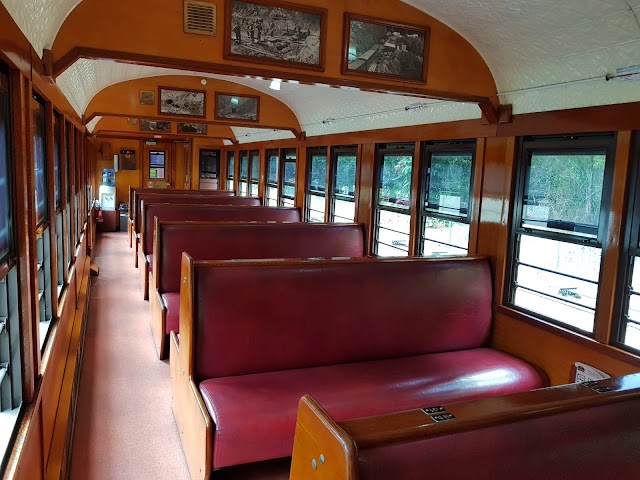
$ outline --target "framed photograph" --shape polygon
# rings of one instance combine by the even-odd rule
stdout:
[[[426,83],[430,28],[397,23],[346,13],[345,18],[344,49],[341,73],[375,77],[389,77],[408,81]]]
[[[177,123],[177,129],[178,133],[187,134],[192,134],[207,135],[207,124],[189,123]]]
[[[205,117],[206,111],[206,91],[182,89],[179,90],[165,87],[159,87],[159,114],[168,115],[181,115],[195,117]]]
[[[140,119],[140,131],[158,131],[169,132],[171,129],[171,123],[168,121],[160,121]]]
[[[215,118],[218,120],[224,120],[233,119],[258,122],[259,117],[259,102],[260,98],[258,96],[240,95],[216,92],[216,101]]]
[[[224,58],[232,60],[242,60],[260,63],[268,63],[285,66],[318,70],[324,70],[324,63],[326,36],[326,21],[327,13],[325,9],[274,0],[226,0],[226,12],[232,12],[225,15],[225,41]]]

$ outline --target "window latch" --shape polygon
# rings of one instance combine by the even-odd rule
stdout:
[[[1,385],[5,377],[8,373],[9,369],[9,362],[4,362],[6,363],[0,363],[0,385]]]

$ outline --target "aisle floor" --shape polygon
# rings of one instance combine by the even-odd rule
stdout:
[[[189,475],[171,408],[169,361],[158,361],[150,329],[150,304],[143,300],[139,283],[139,270],[133,266],[133,252],[128,245],[128,238],[125,232],[99,234],[94,259],[100,268],[100,275],[92,279],[90,303],[86,331],[70,472],[72,480],[151,479],[189,480]],[[212,479],[283,480],[288,478],[288,460],[217,472]]]

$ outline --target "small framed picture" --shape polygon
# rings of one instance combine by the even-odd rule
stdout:
[[[160,121],[141,119],[139,123],[141,131],[158,131],[169,132],[171,129],[171,123],[168,121]]]
[[[177,129],[178,133],[185,134],[190,134],[207,135],[207,124],[189,123],[177,123]]]
[[[430,28],[397,23],[353,14],[345,13],[344,49],[342,63],[342,73],[381,78],[388,77],[408,81],[422,83],[426,82]]]
[[[159,87],[159,114],[166,115],[181,115],[195,117],[205,117],[206,113],[206,91],[182,89],[175,89],[164,87]]]
[[[325,9],[277,0],[226,0],[226,12],[231,12],[225,16],[224,57],[233,60],[241,59],[246,61],[317,70],[324,70],[324,57],[326,38],[326,21],[327,13]]]
[[[230,94],[216,92],[216,101],[215,118],[219,120],[226,120],[230,119],[241,120],[256,122],[259,120],[259,102],[260,98],[257,96]]]

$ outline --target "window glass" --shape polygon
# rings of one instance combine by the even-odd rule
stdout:
[[[228,162],[227,173],[227,178],[229,179],[233,179],[234,177],[235,160],[233,152],[228,152],[227,155]]]
[[[533,139],[524,142],[520,158],[516,203],[521,205],[516,211],[513,224],[515,229],[511,271],[510,302],[515,306],[554,322],[590,334],[594,332],[601,268],[602,247],[598,239],[603,237],[601,219],[608,211],[608,199],[603,196],[607,183],[612,183],[606,172],[606,165],[613,155],[613,135],[595,138]]]
[[[60,161],[61,163],[60,126],[60,120],[57,114],[54,119],[54,197],[56,209],[60,209],[61,205],[61,168]]]
[[[378,213],[376,250],[376,254],[382,256],[408,256],[410,225],[410,216],[406,214],[380,209]]]
[[[165,179],[165,151],[150,151],[150,156],[149,179]]]
[[[356,156],[352,155],[338,154],[336,157],[336,172],[333,193],[342,199],[348,199],[355,200],[356,168]]]
[[[399,154],[384,154],[382,164],[380,171],[379,188],[378,204],[382,206],[389,206],[408,209],[410,204],[410,196],[412,173],[412,156]]]
[[[324,195],[326,187],[327,163],[327,157],[326,153],[313,153],[311,156],[309,177],[308,180],[308,192],[315,194]]]
[[[258,182],[259,180],[260,159],[258,151],[252,151],[251,160],[251,181],[254,182]]]
[[[522,222],[523,227],[559,232],[571,232],[576,235],[596,237],[599,225],[606,156],[606,151],[591,153],[556,153],[534,152],[531,157],[526,179],[523,205]]]
[[[426,217],[423,223],[422,242],[422,248],[421,255],[426,256],[461,255],[466,255],[468,250],[469,236],[470,228],[469,224],[435,217]]]
[[[278,177],[279,157],[277,150],[271,150],[267,152],[267,183],[273,185],[277,185],[278,181]]]
[[[428,170],[428,185],[425,197],[425,210],[449,215],[467,216],[468,212],[473,157],[469,154],[439,153],[432,153]]]
[[[240,157],[240,179],[243,180],[247,180],[248,166],[248,160],[247,153],[245,152],[241,152]]]
[[[35,172],[35,200],[36,222],[39,225],[47,219],[47,186],[45,136],[45,122],[44,105],[38,100],[33,101],[33,111],[32,115],[33,127],[34,168]]]
[[[9,120],[9,101],[8,92],[5,88],[7,85],[7,78],[4,74],[0,73],[0,261],[6,258],[11,249],[12,236],[11,213],[10,172],[9,163],[10,148],[9,137],[10,133]]]

